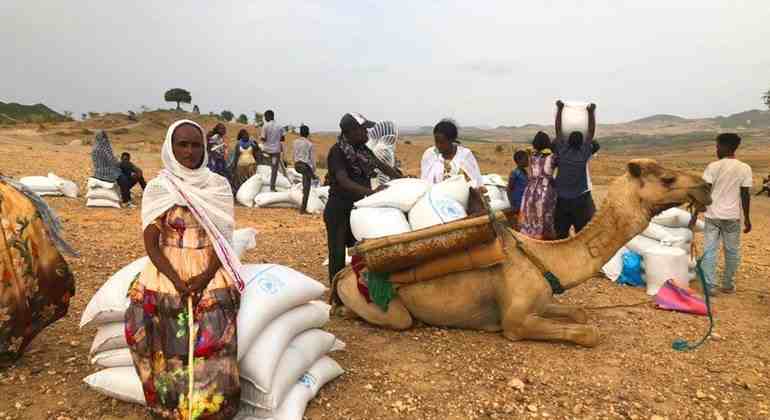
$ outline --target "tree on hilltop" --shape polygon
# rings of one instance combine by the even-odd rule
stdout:
[[[237,122],[241,124],[248,124],[248,117],[244,114],[240,114],[238,118],[237,117]]]
[[[770,110],[770,90],[767,90],[762,96],[763,102]]]
[[[192,99],[189,91],[179,88],[174,88],[166,91],[164,97],[165,101],[170,102],[177,102],[177,110],[181,110],[180,103],[190,104]]]
[[[232,121],[233,117],[234,119],[234,115],[231,111],[227,110],[223,110],[220,115],[221,118],[228,122]]]

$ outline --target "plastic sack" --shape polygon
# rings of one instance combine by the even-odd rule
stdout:
[[[91,388],[102,394],[125,402],[134,403],[145,405],[145,400],[141,381],[133,366],[128,367],[115,367],[102,370],[86,377],[83,381]]]
[[[617,281],[622,273],[624,264],[623,259],[623,254],[629,250],[623,246],[621,249],[617,251],[615,255],[602,267],[602,271],[607,278],[613,281]]]
[[[677,228],[687,228],[691,219],[691,214],[685,210],[676,207],[664,211],[658,215],[652,218],[652,222],[663,226]],[[698,220],[695,225],[694,228],[696,232],[703,232],[706,223],[702,220]]]
[[[251,383],[259,390],[266,393],[270,391],[276,367],[282,355],[291,341],[299,334],[308,330],[322,327],[328,322],[330,306],[320,301],[315,301],[292,309],[280,315],[270,322],[248,346],[244,353],[238,349],[241,368],[240,376]]]
[[[106,368],[128,366],[134,367],[133,360],[130,351],[128,347],[104,351],[93,355],[91,359],[91,363]]]
[[[241,296],[241,303],[238,315],[238,356],[239,360],[245,355],[265,327],[278,316],[293,308],[318,298],[325,292],[326,287],[317,281],[299,272],[288,267],[272,264],[244,265],[245,276],[248,280],[244,291]]]
[[[687,290],[676,285],[671,281],[666,281],[664,285],[659,289],[655,297],[655,303],[657,308],[661,309],[694,314],[703,316],[707,316],[707,308],[704,301],[698,297],[693,295]]]
[[[386,207],[397,208],[404,212],[408,212],[430,187],[429,183],[421,179],[409,178],[404,178],[391,181],[386,184],[388,187],[382,191],[375,193],[355,202],[354,204],[356,208],[381,208]]]
[[[119,201],[115,201],[110,199],[88,199],[86,202],[86,207],[97,208],[121,208]]]
[[[296,207],[297,205],[293,202],[291,198],[290,191],[281,191],[279,192],[263,192],[256,195],[254,202],[255,207],[274,207],[282,204],[291,207]]]
[[[434,193],[448,197],[458,202],[467,211],[469,201],[471,184],[467,181],[463,175],[455,175],[439,183],[432,186],[431,189]]]
[[[263,181],[263,185],[269,188],[270,184],[271,172],[271,167],[267,165],[259,165],[257,168],[257,173],[261,176]],[[275,186],[287,189],[291,188],[292,184],[287,177],[282,174],[279,167],[277,173]]]
[[[572,132],[580,132],[586,137],[588,130],[588,113],[587,109],[588,103],[586,102],[565,101],[561,117],[562,118],[561,125],[562,132],[565,138],[568,138]]]
[[[623,267],[616,283],[620,284],[629,285],[635,287],[642,287],[646,284],[642,277],[642,257],[638,254],[632,251],[627,251],[622,254],[622,259]]]
[[[90,353],[92,355],[105,351],[119,349],[128,347],[125,336],[125,329],[123,320],[102,325],[98,329],[91,346]]]
[[[433,188],[419,200],[409,212],[409,220],[412,230],[416,230],[449,222],[461,219],[467,216],[465,208],[457,201],[448,196],[441,194]]]
[[[242,205],[248,207],[254,207],[254,199],[261,189],[263,185],[263,180],[260,174],[256,174],[251,177],[240,186],[236,194],[236,201]]]
[[[352,210],[350,216],[350,224],[353,235],[357,241],[361,240],[377,238],[404,233],[411,231],[410,225],[406,218],[404,212],[396,208],[384,207],[382,208],[357,208]]]

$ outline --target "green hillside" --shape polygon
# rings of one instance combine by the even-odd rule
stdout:
[[[28,105],[24,105],[16,103],[8,103],[0,102],[0,123],[35,123],[68,121],[66,117],[52,110],[43,104]]]

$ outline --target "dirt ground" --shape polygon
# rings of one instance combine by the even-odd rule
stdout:
[[[682,353],[672,350],[671,343],[675,338],[699,339],[708,327],[706,318],[654,309],[643,290],[617,286],[600,277],[570,291],[559,300],[589,307],[642,304],[636,306],[590,310],[590,322],[600,328],[603,342],[593,350],[559,343],[511,342],[496,334],[419,326],[407,332],[385,331],[355,320],[333,318],[326,328],[348,344],[347,350],[333,355],[347,373],[323,389],[305,413],[308,419],[505,419],[536,418],[579,419],[770,419],[770,310],[767,284],[770,271],[770,198],[762,197],[752,200],[754,232],[743,237],[743,262],[737,278],[738,293],[715,299],[717,337],[696,351]],[[39,335],[28,352],[15,366],[0,372],[0,419],[146,419],[142,408],[99,395],[85,386],[81,379],[99,369],[89,364],[88,351],[96,330],[77,328],[82,311],[98,287],[116,270],[143,255],[139,210],[85,209],[83,199],[52,198],[47,200],[63,219],[66,237],[83,255],[68,259],[78,283],[69,314]],[[244,256],[247,263],[269,262],[287,265],[328,284],[325,266],[325,232],[321,216],[300,217],[293,209],[248,209],[240,207],[236,210],[238,227],[254,226],[259,232],[257,248]],[[90,172],[90,147],[65,145],[64,141],[39,133],[0,130],[0,172],[16,177],[54,172],[83,186]],[[673,149],[635,151],[634,156],[656,157],[668,165],[700,172],[711,158],[712,149]],[[625,161],[632,157],[622,152],[600,154],[592,164],[598,199],[603,195],[601,185],[623,171]],[[132,150],[136,162],[152,177],[161,165],[155,142],[144,145],[116,145],[115,151]],[[768,173],[767,140],[746,145],[741,151],[758,175]],[[480,151],[482,170],[504,172],[507,159],[495,156]],[[399,155],[409,163],[426,144],[419,142],[399,150]]]

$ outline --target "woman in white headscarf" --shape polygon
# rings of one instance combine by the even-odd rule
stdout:
[[[158,177],[149,182],[143,197],[142,212],[145,247],[150,261],[129,290],[130,305],[126,313],[126,336],[143,388],[148,408],[156,417],[166,419],[196,418],[217,419],[231,419],[237,412],[240,394],[237,354],[236,318],[242,285],[240,264],[231,247],[233,227],[233,197],[228,180],[208,170],[205,137],[200,125],[188,120],[180,120],[168,129],[162,151],[163,169]],[[197,331],[194,343],[193,417],[188,412],[188,369],[189,341],[187,303],[190,296],[194,302],[193,316]]]
[[[478,164],[471,150],[459,144],[457,126],[452,120],[445,119],[437,123],[433,130],[435,146],[429,148],[424,152],[421,162],[421,178],[431,183],[436,184],[451,176],[465,174],[474,188],[483,188],[483,182]]]

